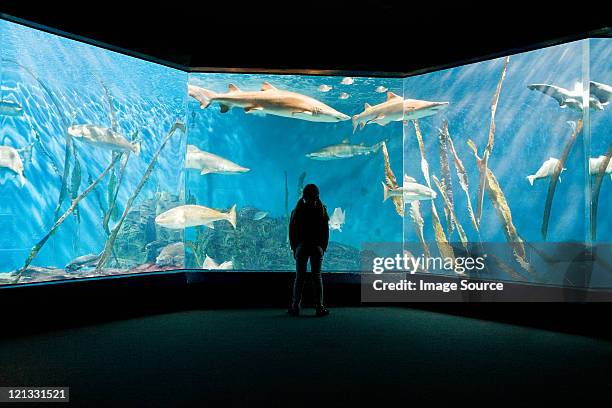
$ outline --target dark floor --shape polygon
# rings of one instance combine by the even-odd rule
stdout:
[[[280,309],[226,310],[195,310],[99,324],[0,341],[0,385],[70,386],[71,406],[247,406],[251,405],[286,406],[292,399],[297,406],[313,406],[315,399],[339,405],[367,401],[410,403],[419,400],[455,399],[484,400],[492,396],[526,401],[528,393],[539,392],[549,400],[607,398],[612,376],[612,342],[406,308],[361,308],[336,308],[328,318],[290,318]]]

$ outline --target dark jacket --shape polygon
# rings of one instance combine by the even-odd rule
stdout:
[[[299,244],[311,244],[322,247],[323,251],[327,249],[329,237],[329,229],[328,225],[329,217],[325,206],[318,200],[315,205],[305,204],[301,198],[293,211],[292,210],[289,226],[289,236],[291,248],[294,252]]]

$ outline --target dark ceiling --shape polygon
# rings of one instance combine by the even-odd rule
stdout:
[[[153,59],[183,67],[211,69],[228,68],[267,70],[277,69],[300,70],[333,70],[399,73],[407,74],[445,67],[585,37],[605,27],[605,22],[594,11],[584,14],[577,7],[550,6],[493,1],[483,4],[461,1],[448,5],[432,0],[393,2],[387,0],[338,3],[331,1],[291,1],[279,2],[259,1],[243,4],[235,1],[197,2],[182,1],[149,3],[139,7],[126,8],[127,2],[115,4],[105,1],[61,5],[58,1],[44,7],[28,2],[12,2],[4,0],[0,5],[0,12],[58,30],[149,56]]]

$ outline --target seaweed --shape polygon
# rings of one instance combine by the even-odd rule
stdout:
[[[185,131],[185,126],[181,121],[176,121],[161,143],[154,155],[138,185],[126,203],[123,213],[121,217],[111,232],[107,240],[102,254],[95,269],[98,270],[103,267],[111,253],[116,238],[123,223],[129,212],[131,206],[150,177],[153,170],[157,162],[159,156],[161,152],[170,139],[175,133],[178,128],[184,133]],[[116,156],[113,163],[116,161]]]
[[[418,200],[410,202],[410,207],[409,214],[413,222],[415,231],[423,247],[425,257],[430,257],[430,253],[429,248],[425,240],[423,231],[424,227],[424,221],[420,209],[420,203]]]
[[[439,136],[438,141],[440,157],[441,187],[446,195],[444,212],[447,223],[447,230],[450,238],[454,229],[454,218],[451,214],[454,210],[454,200],[451,175],[448,157],[448,122],[444,121],[442,129],[439,129]]]
[[[118,180],[115,174],[114,169],[108,184],[107,195],[108,209],[104,216],[103,223],[103,227],[107,235],[110,235],[109,227],[108,225],[110,220],[117,221],[119,214],[119,209],[117,203],[116,204],[119,189],[124,178],[125,171],[130,154],[130,152],[124,153],[113,152],[113,154],[121,157],[122,161]]]
[[[610,162],[612,155],[612,143],[608,149],[606,153],[605,158],[600,165],[599,169],[595,176],[594,186],[592,186],[592,194],[590,212],[591,236],[591,240],[594,241],[596,240],[597,223],[597,216],[599,196],[601,187],[605,174],[607,168]]]
[[[43,238],[37,242],[30,252],[22,268],[19,269],[16,273],[15,284],[19,281],[24,272],[26,271],[33,260],[48,240],[74,210],[80,201],[84,199],[98,184],[108,173],[114,165],[116,161],[116,157],[99,176],[77,197],[73,200],[70,207],[56,220],[54,224]]]
[[[42,142],[40,135],[32,126],[31,129],[34,134],[38,148],[43,154],[55,173],[60,177],[62,176],[62,172],[60,172],[54,157],[50,153]]]
[[[454,259],[454,252],[452,246],[449,244],[440,221],[435,204],[434,200],[431,201],[432,225],[437,246],[440,253],[444,258]],[[421,169],[426,180],[428,187],[431,187],[428,162],[425,157],[425,151],[422,134],[421,133],[419,124],[417,120],[413,120],[413,122],[421,156]]]
[[[468,214],[469,214],[472,224],[476,231],[479,231],[478,225],[475,218],[470,197],[469,188],[469,182],[468,175],[463,164],[458,155],[455,149],[453,141],[448,131],[448,127],[445,127],[447,135],[447,139],[449,148],[452,155],[459,182],[461,188],[465,193],[467,201]]]
[[[495,122],[495,116],[499,99],[502,84],[505,77],[509,61],[509,55],[504,59],[504,63],[501,75],[496,88],[491,104],[490,126],[489,130],[487,143],[483,157],[481,162],[484,169],[480,174],[477,202],[476,217],[477,224],[479,227],[482,213],[485,185],[487,178],[488,160],[490,155],[491,155],[494,144]]]
[[[82,181],[81,166],[78,157],[76,149],[74,151],[74,167],[72,171],[70,185],[70,192],[72,202],[78,196],[78,192]],[[73,214],[76,218],[77,222],[80,223],[80,213],[78,205],[74,208]]]
[[[386,142],[382,142],[382,152],[385,165],[385,183],[391,190],[395,190],[400,187],[397,182],[396,178],[391,168],[390,163],[388,151],[386,146]],[[392,200],[397,212],[400,217],[404,217],[404,204],[402,196],[392,196],[391,199]]]
[[[468,250],[468,244],[467,237],[463,228],[456,216],[453,205],[449,198],[442,182],[440,182],[436,176],[432,174],[432,177],[437,187],[440,192],[442,197],[445,204],[445,208],[449,215],[449,217],[454,225],[457,227],[457,231],[461,242],[465,249]]]
[[[481,174],[481,178],[485,178],[485,186],[490,200],[493,204],[497,214],[504,226],[503,231],[507,241],[510,245],[515,258],[522,268],[531,273],[534,273],[526,258],[526,254],[523,242],[519,235],[513,223],[511,211],[505,196],[494,174],[484,163],[484,159],[479,157],[477,147],[471,139],[468,139],[467,143],[473,153],[476,160],[478,169]]]
[[[102,198],[98,189],[96,188],[94,191],[94,195],[95,197],[102,214],[103,216],[106,212],[106,208],[105,210],[103,203]],[[88,184],[91,184],[93,181],[91,175],[88,175]]]
[[[565,146],[561,156],[554,171],[553,175],[551,175],[547,195],[543,217],[541,232],[542,238],[546,240],[551,209],[554,196],[559,177],[571,150],[576,140],[578,135],[581,131],[583,126],[583,120],[579,119],[572,132],[568,141]]]
[[[303,171],[298,179],[297,190],[297,194],[298,200],[302,195],[302,193],[304,185],[304,181],[307,173]]]

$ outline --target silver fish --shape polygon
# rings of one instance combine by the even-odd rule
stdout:
[[[337,144],[324,147],[316,151],[306,154],[306,157],[316,160],[321,160],[325,161],[332,160],[350,158],[362,155],[369,155],[377,152],[385,141],[382,141],[371,146],[367,146],[363,144],[355,145],[357,144],[349,144],[348,140],[345,139],[341,144]]]
[[[208,152],[203,151],[192,145],[188,145],[187,149],[185,167],[187,168],[199,170],[201,175],[212,173],[228,175],[248,172],[250,169],[241,166],[231,161]]]
[[[184,229],[190,227],[205,225],[210,226],[214,222],[222,220],[228,221],[236,229],[236,206],[234,204],[228,212],[223,212],[203,206],[197,205],[182,205],[173,208],[157,216],[155,219],[156,224],[169,229]]]
[[[68,134],[74,138],[95,146],[100,146],[110,150],[129,151],[133,151],[138,157],[140,153],[140,142],[131,143],[122,135],[109,128],[87,124],[81,124],[68,127]]]

